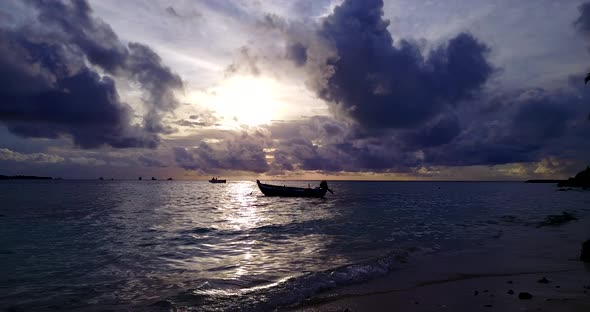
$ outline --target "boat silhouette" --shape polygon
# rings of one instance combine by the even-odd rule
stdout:
[[[294,197],[311,197],[320,198],[324,197],[327,191],[333,193],[332,189],[329,189],[326,181],[322,181],[319,187],[313,188],[309,187],[307,188],[293,187],[273,185],[261,183],[258,179],[257,184],[262,193],[266,196]]]
[[[216,177],[214,177],[208,181],[211,183],[226,183],[226,180],[224,179],[219,179]]]

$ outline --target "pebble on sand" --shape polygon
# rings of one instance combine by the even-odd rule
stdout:
[[[525,300],[532,299],[533,296],[530,293],[526,292],[522,292],[520,293],[519,293],[518,297],[520,298],[518,299]]]
[[[546,284],[551,282],[547,279],[545,278],[547,277],[544,277],[536,282]]]

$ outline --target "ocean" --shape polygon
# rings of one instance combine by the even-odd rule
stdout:
[[[335,193],[320,199],[264,197],[252,181],[213,184],[199,181],[55,181],[0,181],[0,308],[12,311],[115,311],[124,310],[153,311],[265,311],[292,307],[320,292],[365,282],[402,269],[409,256],[482,248],[505,233],[539,230],[539,225],[547,216],[569,212],[580,219],[590,215],[590,197],[588,192],[577,191],[561,192],[552,184],[531,184],[512,182],[328,182]],[[297,186],[318,185],[315,181],[268,182]]]

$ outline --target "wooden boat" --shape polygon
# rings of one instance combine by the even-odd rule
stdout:
[[[257,184],[262,193],[266,196],[296,197],[313,197],[320,198],[324,197],[327,191],[334,192],[329,189],[326,181],[322,181],[319,187],[313,188],[308,188],[292,187],[272,185],[268,184],[264,184],[257,180]]]
[[[226,180],[224,179],[219,179],[215,177],[209,180],[210,183],[226,183]]]

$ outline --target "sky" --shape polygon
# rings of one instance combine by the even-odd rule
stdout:
[[[234,179],[480,180],[509,180],[566,178],[590,165],[590,87],[583,84],[590,67],[590,2],[571,0],[444,0],[289,0],[113,1],[7,0],[0,2],[0,174],[50,175],[54,177],[135,179],[139,176],[182,179],[202,179],[218,176]]]

